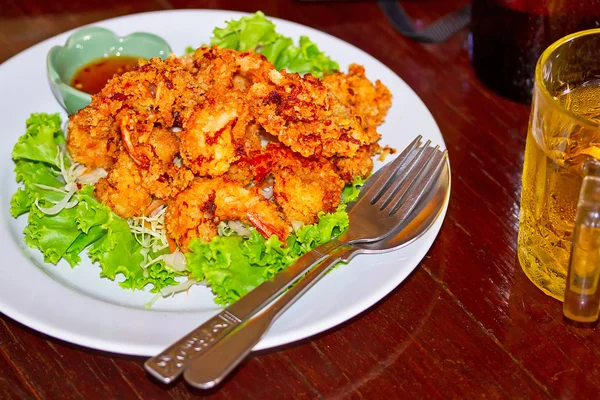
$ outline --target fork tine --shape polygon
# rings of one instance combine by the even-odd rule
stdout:
[[[373,186],[378,188],[378,191],[372,197],[370,203],[372,205],[378,202],[381,198],[398,179],[403,180],[419,163],[425,151],[430,145],[431,141],[427,141],[424,146],[416,149],[405,157],[403,160],[395,165],[392,163],[389,168],[386,169],[386,173],[387,177],[383,176],[375,182]],[[400,175],[400,171],[402,171],[402,175]]]
[[[412,182],[409,188],[400,196],[395,197],[395,203],[389,212],[389,216],[393,216],[397,219],[402,219],[409,215],[414,209],[418,203],[415,199],[421,198],[426,191],[429,190],[433,182],[437,180],[445,167],[447,156],[447,149],[442,152],[436,149],[423,170]],[[410,190],[413,188],[417,188],[417,190]]]
[[[377,180],[368,186],[367,190],[361,191],[360,199],[366,199],[363,201],[371,201],[370,199],[379,192],[382,185],[395,175],[397,171],[403,167],[410,159],[414,149],[417,148],[423,136],[419,135],[390,163],[384,166],[385,170],[377,179]]]
[[[432,150],[428,142],[413,159],[409,168],[407,168],[403,175],[396,178],[395,181],[390,183],[391,190],[387,191],[379,207],[380,210],[384,210],[389,204],[394,197],[402,197],[406,191],[410,189],[413,181],[419,176],[427,165],[431,158],[435,156],[438,146]]]

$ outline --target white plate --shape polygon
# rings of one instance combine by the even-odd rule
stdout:
[[[0,312],[34,329],[54,337],[92,348],[119,353],[137,355],[154,355],[219,311],[208,288],[195,286],[189,293],[158,300],[149,311],[143,307],[154,295],[148,292],[122,290],[116,282],[99,278],[99,268],[86,260],[73,270],[64,261],[55,266],[44,263],[40,253],[25,247],[22,232],[26,218],[13,219],[9,213],[10,198],[17,189],[10,152],[18,137],[24,132],[25,121],[32,112],[59,112],[66,117],[49,88],[45,66],[46,55],[51,46],[64,44],[71,32],[66,32],[32,47],[0,65],[0,105],[2,124],[0,139],[0,163],[2,172],[0,250],[3,261],[0,266]],[[285,344],[314,335],[348,320],[377,302],[397,286],[417,266],[435,239],[446,211],[446,206],[441,216],[426,234],[409,246],[395,252],[376,256],[358,256],[348,265],[338,268],[326,276],[275,323],[255,349],[263,349]],[[431,114],[415,93],[387,67],[363,51],[328,34],[291,22],[274,19],[279,32],[296,39],[306,34],[345,69],[352,62],[363,64],[370,80],[380,79],[393,93],[393,103],[385,123],[380,128],[383,143],[399,149],[404,148],[418,133],[445,147],[441,133]],[[112,30],[121,36],[140,30],[155,33],[167,40],[177,54],[182,54],[186,46],[207,43],[215,26],[223,26],[226,20],[241,18],[242,13],[212,10],[187,10],[154,12],[117,18],[95,24]]]

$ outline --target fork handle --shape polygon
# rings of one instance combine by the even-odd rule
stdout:
[[[339,237],[319,246],[303,255],[293,264],[276,274],[272,280],[266,281],[212,318],[207,321],[167,348],[157,355],[147,360],[144,365],[146,370],[154,377],[160,381],[167,384],[173,382],[187,367],[192,360],[205,352],[234,328],[244,321],[249,319],[265,307],[284,290],[298,279],[317,263],[326,258],[327,254],[345,243],[345,235]]]
[[[348,262],[358,251],[355,247],[346,246],[337,249],[333,252],[323,261],[302,278],[262,312],[253,318],[245,320],[190,363],[184,373],[185,380],[194,387],[205,389],[212,388],[220,382],[248,355],[274,321],[335,265],[340,261]]]

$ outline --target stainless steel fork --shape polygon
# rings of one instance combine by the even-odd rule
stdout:
[[[324,276],[339,262],[349,262],[356,254],[379,254],[395,250],[408,244],[425,233],[437,218],[442,210],[447,198],[450,180],[447,167],[438,173],[434,172],[433,177],[440,176],[429,192],[425,193],[416,208],[402,224],[394,228],[395,233],[376,242],[352,244],[335,251],[313,268],[284,293],[254,317],[243,322],[212,347],[191,362],[184,373],[185,380],[192,386],[203,389],[209,389],[220,383],[240,362],[246,358],[277,318],[281,315]],[[435,149],[428,149],[438,156],[443,159],[444,154]]]
[[[393,232],[395,227],[402,223],[414,208],[431,183],[437,179],[445,161],[445,152],[433,151],[424,151],[430,147],[430,140],[423,146],[419,146],[422,137],[419,136],[391,163],[385,167],[385,172],[370,177],[376,181],[367,185],[349,212],[349,229],[343,234],[329,242],[321,245],[299,258],[296,263],[277,274],[273,280],[265,282],[165,350],[160,354],[146,361],[145,368],[153,376],[165,383],[171,382],[181,374],[191,360],[201,355],[243,322],[248,320],[268,304],[283,291],[331,253],[342,250],[353,244],[377,242]]]

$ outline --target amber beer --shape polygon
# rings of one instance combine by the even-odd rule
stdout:
[[[536,71],[536,84],[533,95],[531,116],[526,146],[522,185],[521,211],[518,244],[518,255],[522,268],[531,281],[550,296],[563,300],[578,198],[583,177],[582,168],[585,161],[591,159],[600,159],[600,30],[594,30],[595,34],[576,34],[550,47],[540,58]]]

